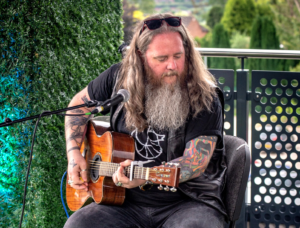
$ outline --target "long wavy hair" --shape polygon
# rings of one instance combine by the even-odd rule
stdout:
[[[209,73],[204,64],[200,54],[195,50],[195,46],[193,40],[183,24],[178,27],[167,26],[165,22],[160,28],[154,30],[150,30],[146,27],[144,31],[140,34],[140,32],[144,25],[144,21],[151,19],[159,19],[174,16],[171,14],[157,14],[147,18],[136,26],[131,43],[124,59],[123,59],[119,73],[119,79],[116,86],[117,89],[123,88],[126,89],[130,92],[131,96],[129,100],[125,105],[126,112],[125,117],[125,123],[128,130],[136,129],[139,131],[143,131],[148,125],[147,121],[144,114],[145,108],[145,73],[141,56],[144,57],[150,43],[155,35],[171,31],[173,32],[177,32],[181,35],[185,52],[185,62],[187,70],[187,74],[185,80],[188,92],[191,111],[194,118],[199,112],[205,109],[211,112],[211,104],[216,93],[215,92],[216,83],[214,77]],[[141,57],[139,54],[140,51]]]

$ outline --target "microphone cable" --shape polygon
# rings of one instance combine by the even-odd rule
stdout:
[[[21,228],[24,215],[26,199],[27,191],[28,180],[29,176],[30,170],[33,154],[33,150],[35,138],[36,133],[38,124],[39,124],[40,120],[44,115],[45,114],[50,113],[50,111],[43,111],[39,116],[35,125],[35,126],[32,139],[31,146],[29,161],[26,176],[24,190],[23,200],[22,211],[20,220],[19,224],[19,228]],[[89,115],[89,113],[79,114],[68,114],[52,113],[55,114],[66,116],[78,116]],[[68,214],[67,215],[68,217]]]
[[[35,125],[35,127],[33,135],[31,144],[31,148],[29,162],[27,170],[26,178],[25,183],[24,190],[23,203],[21,216],[19,226],[19,228],[21,228],[24,214],[25,206],[27,191],[28,180],[30,169],[31,164],[32,160],[33,150],[35,138],[37,127],[40,120],[43,115],[43,114],[51,112],[49,111],[45,111],[40,114],[38,119]]]
[[[69,215],[66,207],[64,202],[63,195],[63,182],[65,177],[67,173],[67,172],[66,170],[63,176],[62,175],[60,190],[61,195],[61,199],[63,206],[64,209],[66,214],[67,218],[69,218]]]
[[[37,127],[40,121],[43,116],[53,115],[58,114],[56,115],[69,116],[80,116],[89,115],[93,114],[91,112],[87,113],[79,114],[63,114],[59,112],[68,111],[72,109],[72,106],[71,108],[67,108],[62,110],[58,110],[53,112],[49,111],[44,111],[39,115],[34,116],[22,119],[16,121],[12,121],[8,118],[5,119],[5,123],[1,124],[0,123],[0,127],[6,126],[8,124],[12,122],[16,123],[21,122],[35,118],[37,118],[37,122],[36,122],[34,130],[31,144],[30,155],[25,181],[24,192],[22,210],[21,216],[19,224],[19,228],[21,228],[24,215],[26,199],[29,174],[33,155],[33,150],[36,132],[37,131]],[[130,98],[129,97],[128,91],[123,89],[124,90],[119,91],[121,96],[122,95],[126,101]],[[90,101],[86,103],[88,104],[77,106],[77,108],[80,108],[86,106],[90,107],[95,104],[94,103],[93,101]],[[97,102],[97,106],[99,106],[104,105],[110,102],[112,102],[110,98],[108,101],[104,102]],[[126,92],[124,95],[124,91]]]

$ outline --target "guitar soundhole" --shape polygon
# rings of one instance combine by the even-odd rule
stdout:
[[[91,179],[93,182],[97,182],[100,176],[99,173],[99,168],[101,160],[102,160],[100,155],[98,153],[94,156],[91,166],[90,171],[90,175]]]

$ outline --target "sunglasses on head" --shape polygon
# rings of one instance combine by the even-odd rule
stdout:
[[[140,36],[144,30],[146,26],[147,26],[149,30],[154,30],[160,28],[162,26],[163,20],[167,23],[167,25],[174,27],[179,27],[181,24],[181,18],[179,17],[166,17],[168,18],[158,19],[152,19],[145,21],[144,22],[143,26],[140,32]]]

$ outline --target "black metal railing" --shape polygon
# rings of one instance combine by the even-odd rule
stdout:
[[[221,70],[209,69],[215,77],[225,96],[225,120],[224,125],[226,134],[235,135],[244,139],[248,142],[252,152],[251,185],[251,203],[244,208],[241,214],[240,220],[236,223],[236,227],[247,227],[245,222],[250,221],[250,227],[258,227],[262,224],[269,228],[271,223],[276,227],[300,227],[300,145],[298,137],[300,137],[300,73],[295,72],[263,71],[252,71],[251,89],[249,88],[248,71],[244,69],[244,60],[248,58],[295,59],[300,59],[300,51],[271,50],[237,49],[205,48],[196,48],[205,57],[240,57],[242,69],[236,71],[236,82],[234,80],[234,70]],[[234,83],[237,87],[234,92]],[[248,123],[249,119],[251,123],[250,128]],[[251,101],[251,113],[249,110]],[[236,116],[233,115],[236,108]],[[237,102],[234,108],[234,101]],[[234,120],[236,117],[236,125]]]

